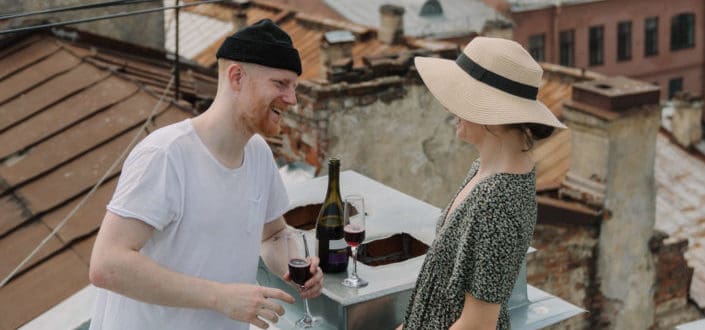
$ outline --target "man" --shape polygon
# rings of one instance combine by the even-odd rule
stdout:
[[[225,40],[217,53],[219,74],[217,95],[211,107],[198,117],[180,122],[155,131],[136,146],[125,162],[117,188],[110,202],[93,250],[90,268],[90,281],[99,288],[90,329],[248,329],[248,323],[267,329],[265,321],[276,322],[284,310],[276,300],[294,304],[294,298],[280,290],[255,285],[259,252],[271,270],[288,280],[286,251],[280,238],[287,229],[282,215],[288,206],[288,198],[270,150],[261,135],[270,136],[279,133],[281,113],[296,103],[295,88],[301,66],[299,55],[287,34],[269,20],[263,20],[234,34]],[[319,296],[322,285],[322,273],[314,256],[311,263],[312,278],[307,282],[301,294],[305,299]]]

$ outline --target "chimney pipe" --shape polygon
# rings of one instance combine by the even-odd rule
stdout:
[[[394,44],[400,42],[404,34],[403,23],[403,16],[405,11],[404,8],[396,5],[387,4],[380,6],[380,27],[378,33],[378,39],[387,44]]]
[[[678,93],[673,99],[673,115],[671,121],[671,131],[676,141],[683,147],[688,148],[698,143],[702,137],[702,123],[703,103],[702,99],[698,99],[689,95],[689,93]]]
[[[323,78],[327,77],[332,65],[341,59],[352,58],[352,49],[356,40],[354,35],[350,31],[342,30],[337,30],[324,33],[322,37],[320,52],[321,69],[320,73]]]
[[[652,236],[655,219],[656,190],[654,172],[657,136],[661,122],[661,115],[659,103],[659,88],[650,84],[621,77],[600,79],[573,84],[573,98],[564,103],[563,116],[571,132],[571,164],[566,180],[559,191],[559,195],[572,197],[587,203],[599,201],[603,216],[599,231],[596,271],[599,295],[606,297],[603,307],[595,317],[608,322],[616,329],[647,329],[652,325],[655,308],[653,299],[633,299],[633,297],[650,297],[655,282],[654,261],[648,243]]]
[[[247,11],[251,5],[250,0],[242,0],[240,1],[233,1],[237,6],[232,15],[231,20],[233,27],[233,31],[238,31],[246,26],[247,26]]]

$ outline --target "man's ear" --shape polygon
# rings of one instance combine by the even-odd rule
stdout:
[[[234,90],[239,91],[242,87],[243,78],[246,73],[245,73],[244,69],[241,64],[237,63],[233,63],[228,66],[226,71],[230,87]]]

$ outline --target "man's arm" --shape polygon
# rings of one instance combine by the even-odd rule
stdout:
[[[276,220],[269,222],[265,224],[262,237],[261,256],[265,264],[270,271],[288,282],[289,281],[287,253],[285,244],[284,235],[291,232],[288,228],[283,217],[281,217]],[[312,277],[305,283],[304,288],[300,295],[304,298],[314,298],[320,295],[323,284],[323,271],[318,267],[319,259],[315,256],[310,256]]]
[[[167,269],[139,252],[153,233],[154,228],[139,220],[122,217],[108,211],[102,224],[92,252],[89,276],[94,285],[147,303],[179,307],[211,309],[225,314],[230,318],[254,324],[264,329],[268,325],[257,317],[274,322],[284,313],[283,308],[268,298],[274,298],[294,304],[294,298],[280,290],[245,284],[214,282],[190,276]]]

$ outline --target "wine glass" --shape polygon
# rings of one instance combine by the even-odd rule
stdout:
[[[357,256],[358,246],[364,241],[365,235],[365,215],[364,200],[362,196],[358,195],[350,195],[345,198],[343,215],[344,219],[344,236],[346,243],[352,248],[353,268],[353,273],[342,281],[342,285],[353,288],[365,287],[369,283],[357,276]]]
[[[291,280],[303,290],[305,282],[313,276],[310,270],[310,255],[308,246],[304,232],[291,232],[285,235],[287,249],[288,263],[288,267]],[[298,328],[311,328],[319,325],[320,320],[312,316],[309,307],[308,300],[304,297],[305,315],[294,324]]]

